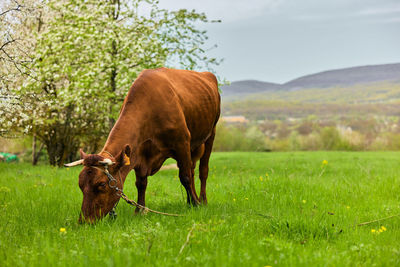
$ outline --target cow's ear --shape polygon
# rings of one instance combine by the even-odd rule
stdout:
[[[81,159],[85,159],[87,156],[87,155],[81,148],[80,151],[80,155]]]
[[[126,156],[129,157],[130,157],[131,153],[131,149],[130,145],[126,144],[128,145],[125,145],[124,151]]]
[[[124,149],[121,152],[116,158],[116,159],[118,163],[119,167],[121,167],[125,165],[130,165],[131,159],[130,160],[131,151],[131,147],[129,145],[125,145]]]

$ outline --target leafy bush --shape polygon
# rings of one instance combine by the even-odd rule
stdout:
[[[266,138],[263,133],[259,130],[257,126],[252,126],[247,129],[242,127],[234,126],[229,126],[222,122],[217,125],[217,130],[216,137],[214,143],[214,150],[219,151],[263,151],[268,150],[266,143]]]

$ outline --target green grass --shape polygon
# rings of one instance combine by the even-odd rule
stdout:
[[[178,218],[154,214],[134,215],[133,208],[122,202],[117,207],[118,216],[116,220],[105,219],[96,225],[79,225],[77,221],[82,195],[78,187],[78,174],[81,168],[59,169],[46,166],[33,167],[27,164],[0,164],[0,266],[128,266],[139,265],[162,266],[266,266],[400,266],[400,217],[360,227],[354,227],[355,223],[373,220],[400,213],[400,152],[297,152],[293,153],[213,153],[208,183],[208,207],[190,208],[185,204],[185,196],[175,170],[162,171],[149,178],[146,202],[151,209],[186,215]],[[128,176],[125,192],[131,198],[137,198],[133,172]],[[388,230],[378,234],[370,231],[385,226]],[[193,228],[189,240],[184,247],[189,231]],[[66,227],[66,233],[60,233],[60,227]],[[323,168],[322,160],[327,160],[328,164]]]

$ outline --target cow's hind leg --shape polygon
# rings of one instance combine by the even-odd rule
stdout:
[[[215,136],[215,128],[214,128],[212,133],[205,143],[204,149],[204,153],[200,159],[200,163],[199,170],[200,174],[199,175],[201,183],[200,200],[203,204],[207,204],[206,189],[206,182],[208,177],[209,165],[209,160],[211,153]]]
[[[137,188],[138,194],[138,196],[137,203],[143,206],[145,206],[145,194],[147,186],[147,176],[140,176],[139,172],[135,171],[136,177],[136,182],[135,184]],[[138,206],[135,211],[135,213],[138,213],[143,210],[141,209]]]
[[[178,164],[179,172],[179,176],[181,183],[184,187],[187,193],[187,203],[195,206],[199,204],[199,201],[191,182],[191,178],[193,173],[192,168],[193,164],[191,158],[190,147],[189,142],[184,142],[177,148],[176,153],[176,159]]]
[[[203,144],[191,152],[192,167],[191,170],[191,181],[190,179],[192,189],[197,199],[198,199],[197,193],[195,187],[195,173],[196,163],[202,156],[204,152],[204,144]]]

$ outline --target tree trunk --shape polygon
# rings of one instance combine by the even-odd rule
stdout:
[[[115,119],[111,116],[113,116],[113,108],[115,104],[116,100],[115,101],[116,95],[116,82],[117,72],[117,68],[114,64],[111,69],[110,80],[110,90],[113,94],[112,98],[110,99],[109,116],[110,114],[109,121],[109,130],[111,131],[115,123]],[[112,41],[111,57],[114,58],[117,54],[117,45],[115,40]]]
[[[32,147],[32,165],[37,165],[37,160],[34,159],[36,159],[35,154],[36,156],[36,136],[37,135],[33,134]]]
[[[110,81],[110,89],[113,94],[112,99],[110,99],[110,105],[109,109],[110,113],[109,122],[109,130],[111,131],[115,123],[115,119],[113,117],[113,109],[116,103],[116,79],[118,72],[117,67],[113,61],[113,64],[111,68]],[[118,18],[120,13],[120,0],[112,0],[111,4],[113,5],[112,11],[109,15],[109,17],[115,21],[119,19]],[[118,36],[115,32],[115,38],[112,42],[111,45],[111,58],[114,59],[118,55],[117,42]]]
[[[49,162],[50,165],[55,166],[62,167],[64,163],[68,158],[72,152],[73,149],[77,147],[74,146],[74,142],[67,143],[63,143],[63,141],[57,139],[56,142],[48,142],[46,146],[47,152],[48,152]]]
[[[37,149],[37,139],[35,134],[33,135],[32,150],[32,164],[33,166],[37,165],[37,163],[40,157],[40,154],[43,148],[44,144],[42,142],[38,150]]]
[[[46,149],[48,154],[49,160],[49,164],[53,166],[55,166],[57,161],[56,158],[56,148],[53,143],[48,142],[47,144],[46,142]]]

